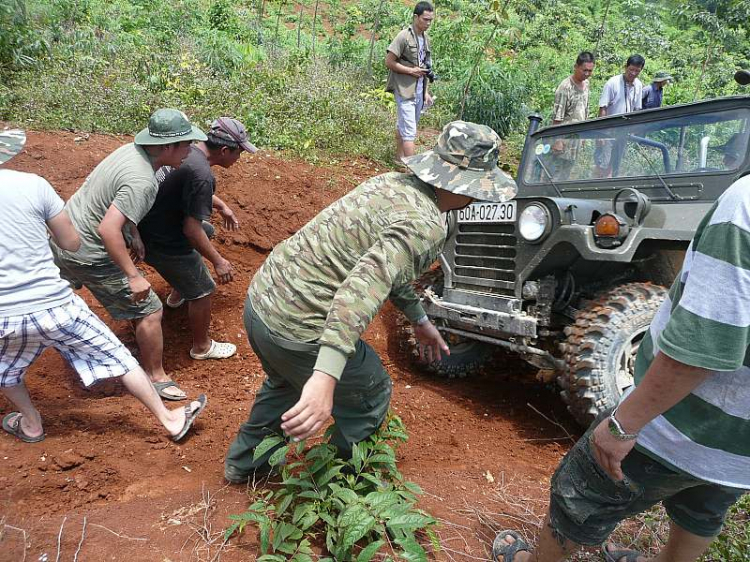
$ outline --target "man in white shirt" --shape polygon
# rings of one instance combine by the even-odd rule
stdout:
[[[174,441],[182,439],[206,404],[205,394],[183,408],[167,411],[146,374],[128,350],[60,276],[60,272],[54,263],[48,235],[60,249],[73,252],[79,250],[82,240],[73,225],[62,200],[47,181],[37,175],[0,168],[0,393],[16,408],[2,418],[2,430],[27,443],[37,443],[45,439],[41,416],[33,404],[24,380],[27,370],[47,347],[55,347],[74,369],[87,387],[105,379],[119,377],[125,386],[160,422]],[[26,135],[19,130],[0,130],[0,165],[22,150]]]
[[[627,59],[623,73],[612,77],[605,83],[599,102],[599,117],[618,115],[642,110],[642,96],[643,84],[638,78],[645,65],[645,60],[640,54],[634,54]],[[596,177],[609,177],[616,176],[624,147],[624,140],[618,139],[610,142],[600,141],[595,152],[594,157],[597,168]]]

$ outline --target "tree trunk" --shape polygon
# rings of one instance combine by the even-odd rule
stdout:
[[[602,39],[605,31],[608,14],[610,8],[611,0],[607,0],[607,2],[600,27],[597,34],[597,40],[596,45],[594,50],[594,54],[598,57],[600,53],[599,52],[599,46]]]
[[[301,37],[301,29],[303,14],[303,4],[300,4],[300,9],[298,17],[297,34],[297,49],[300,49]]]
[[[379,27],[380,21],[380,16],[383,5],[386,0],[380,0],[378,7],[376,11],[374,23],[371,37],[370,42],[367,72],[368,76],[372,79],[372,65],[374,50],[375,38]]]
[[[693,99],[694,102],[698,99],[707,67],[709,63],[711,56],[711,51],[713,46],[713,42],[709,42],[707,46],[705,59],[704,60],[701,71],[696,87]]]
[[[476,59],[473,65],[465,86],[461,101],[458,117],[459,120],[463,119],[463,115],[464,113],[466,100],[467,100],[471,84],[482,60],[483,55],[493,38],[499,26],[499,22],[496,21],[487,40],[485,42],[479,51]]]
[[[316,0],[315,4],[314,13],[314,17],[312,27],[312,52],[313,60],[315,57],[316,35],[316,28],[317,18],[319,6],[319,1],[321,0]]]
[[[283,12],[286,2],[286,0],[282,0],[278,10],[276,18],[274,35],[272,43],[272,51],[275,55],[275,51],[278,46],[278,38],[280,22],[280,18]]]

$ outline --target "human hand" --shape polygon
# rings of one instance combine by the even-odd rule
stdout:
[[[233,267],[231,263],[227,260],[221,257],[220,256],[216,263],[214,263],[214,268],[220,284],[224,284],[228,283],[233,280]]]
[[[435,326],[429,321],[419,324],[413,324],[414,333],[418,343],[418,347],[421,361],[428,363],[435,361],[439,361],[442,357],[442,352],[446,355],[450,355],[450,349]]]
[[[130,256],[134,264],[137,264],[145,258],[145,246],[140,236],[132,237],[130,244]]]
[[[427,93],[426,92],[424,99],[424,108],[426,109],[432,107],[434,104],[434,98],[431,94]]]
[[[420,78],[424,76],[427,72],[427,70],[423,68],[414,66],[416,67],[409,67],[409,72],[407,73],[416,78]]]
[[[313,374],[303,387],[300,399],[293,407],[282,415],[282,430],[296,442],[306,439],[318,431],[330,416],[332,411],[334,390],[338,380],[323,372],[314,370]]]
[[[621,468],[621,462],[630,452],[636,444],[636,439],[624,440],[617,439],[610,433],[608,425],[608,417],[598,425],[590,436],[592,453],[596,461],[600,466],[604,470],[616,481],[620,481],[624,479],[624,475]]]
[[[136,275],[128,278],[128,283],[132,293],[131,298],[132,302],[137,303],[146,299],[151,288],[150,283],[139,273]]]
[[[234,213],[228,206],[226,206],[217,210],[222,217],[224,228],[228,230],[233,231],[239,230],[240,226],[239,222]]]

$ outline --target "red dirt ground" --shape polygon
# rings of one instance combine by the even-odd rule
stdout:
[[[86,391],[57,353],[49,350],[31,369],[26,380],[45,421],[47,440],[31,445],[0,434],[0,560],[54,560],[60,543],[60,560],[87,560],[185,561],[200,560],[254,560],[259,553],[253,529],[221,546],[220,532],[228,525],[227,515],[241,512],[247,504],[247,489],[224,484],[223,459],[228,443],[245,416],[264,375],[243,333],[241,312],[248,281],[273,245],[289,236],[321,209],[364,179],[383,171],[371,162],[359,160],[316,167],[262,151],[217,174],[218,193],[236,210],[243,228],[239,233],[218,232],[218,248],[236,267],[235,281],[217,289],[211,330],[215,338],[238,344],[238,355],[221,363],[191,361],[185,309],[164,311],[165,366],[189,394],[207,393],[208,407],[188,439],[178,446],[167,439],[139,404],[117,385]],[[438,381],[412,367],[403,348],[395,309],[386,307],[366,333],[366,338],[380,354],[395,383],[392,406],[407,424],[411,440],[399,450],[400,469],[427,492],[420,505],[442,521],[439,531],[444,550],[436,555],[436,560],[487,560],[493,530],[502,526],[533,528],[544,509],[549,478],[571,441],[565,435],[578,431],[553,391],[534,381],[534,371],[510,356],[500,355],[486,374],[472,380]],[[101,159],[128,139],[103,136],[79,137],[72,133],[30,133],[26,148],[8,167],[44,175],[66,200]],[[113,322],[85,290],[82,295],[130,346],[134,340],[127,324]],[[153,272],[148,276],[163,299],[167,290],[163,281]],[[8,403],[0,400],[0,416],[10,411]]]

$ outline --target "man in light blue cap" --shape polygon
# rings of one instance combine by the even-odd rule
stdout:
[[[77,287],[86,286],[115,320],[133,320],[142,364],[162,398],[181,401],[187,396],[166,374],[163,367],[162,304],[150,285],[134,264],[144,256],[143,244],[135,244],[132,248],[135,260],[131,256],[123,231],[130,233],[154,204],[158,189],[155,171],[164,166],[178,167],[187,154],[192,141],[205,141],[206,135],[190,123],[184,113],[175,109],[159,109],[151,115],[148,126],[136,135],[134,141],[117,149],[100,163],[66,204],[66,209],[81,238],[81,247],[76,251],[68,251],[52,243],[55,260],[63,277]]]
[[[129,351],[60,276],[59,269],[55,267],[48,239],[50,235],[58,247],[74,253],[81,247],[81,240],[72,223],[61,199],[47,181],[38,175],[7,169],[1,165],[23,149],[25,134],[20,130],[0,130],[0,392],[10,403],[13,411],[3,413],[1,429],[25,443],[38,443],[45,439],[42,417],[34,405],[25,383],[26,371],[45,349],[51,347],[59,351],[87,387],[105,379],[120,378],[123,384],[160,422],[174,441],[182,440],[206,404],[205,394],[183,408],[166,409],[146,375]]]

